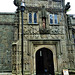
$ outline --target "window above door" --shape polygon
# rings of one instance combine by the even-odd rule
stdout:
[[[29,12],[28,15],[28,24],[37,24],[37,12]]]
[[[50,14],[49,17],[50,21],[49,19],[50,23],[51,24],[58,24],[58,19],[57,14]]]

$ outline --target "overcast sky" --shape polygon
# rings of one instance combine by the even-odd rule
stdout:
[[[13,3],[14,0],[0,0],[0,12],[15,12],[16,11],[16,7]],[[71,6],[70,11],[69,10],[68,14],[75,14],[75,2],[74,4],[75,1],[73,0],[65,0],[65,4],[68,2],[70,2]]]

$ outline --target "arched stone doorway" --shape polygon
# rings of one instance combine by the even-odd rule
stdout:
[[[39,49],[36,53],[36,75],[54,75],[54,68],[53,55],[52,51],[46,48],[43,48]]]

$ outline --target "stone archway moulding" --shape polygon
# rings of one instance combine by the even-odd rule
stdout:
[[[36,55],[35,57],[37,51],[42,48],[46,48],[52,51],[53,55],[54,68],[54,71],[57,71],[57,65],[56,52],[55,45],[42,45],[35,47],[34,54],[34,72],[36,72],[36,60],[35,62],[36,58],[35,59]]]
[[[59,45],[60,40],[29,40],[30,46],[31,44],[30,49],[32,53],[33,59],[33,73],[36,74],[36,64],[35,60],[36,60],[35,56],[37,51],[42,48],[46,48],[52,51],[53,55],[54,68],[54,72],[57,72],[58,68],[58,64],[57,53],[60,52],[60,46],[59,48],[60,43]]]

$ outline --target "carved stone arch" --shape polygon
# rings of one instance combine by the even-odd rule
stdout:
[[[36,53],[39,49],[44,48],[48,49],[49,50],[53,53],[53,59],[54,67],[54,71],[57,71],[57,62],[56,55],[56,51],[54,47],[54,46],[46,45],[40,45],[36,47],[34,51],[34,72],[36,75],[36,61],[35,63],[36,59],[35,56],[36,58]],[[53,49],[54,48],[54,51]]]
[[[36,61],[35,59],[36,63],[35,62],[36,66],[36,75],[41,74],[46,74],[44,73],[49,74],[55,75],[54,74],[54,65],[53,56],[53,52],[49,49],[44,47],[40,49],[36,52],[35,57]]]
[[[48,45],[39,45],[41,46],[37,46],[35,49],[34,54],[40,49],[42,48],[46,48],[52,51],[53,53],[53,49],[51,47],[50,49]]]

